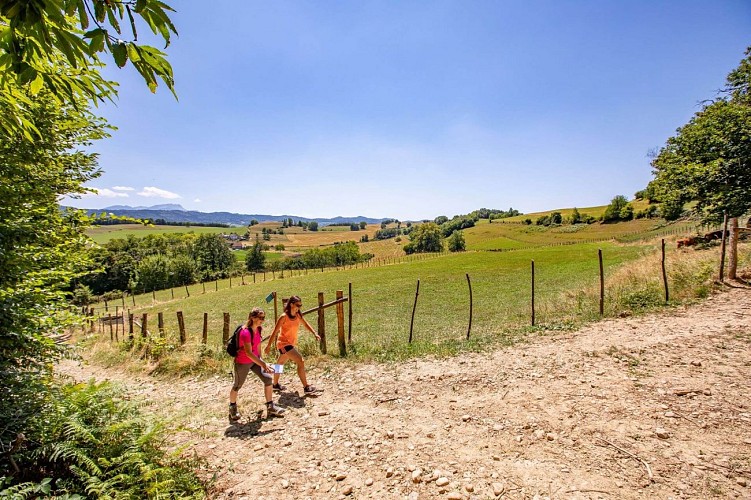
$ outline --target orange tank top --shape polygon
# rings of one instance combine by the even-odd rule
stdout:
[[[282,348],[288,345],[296,346],[297,342],[298,332],[301,321],[299,316],[298,316],[291,320],[286,314],[282,316],[283,320],[280,328],[281,330],[277,340],[277,348]]]

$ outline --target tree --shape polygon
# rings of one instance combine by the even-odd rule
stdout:
[[[465,240],[461,231],[455,231],[448,240],[448,248],[450,252],[457,252],[466,250],[466,244]]]
[[[246,255],[245,261],[246,269],[252,272],[263,271],[265,264],[265,256],[263,253],[263,245],[256,234],[256,240],[254,244]]]
[[[677,130],[677,134],[669,139],[652,161],[654,180],[649,184],[659,200],[669,207],[682,207],[685,202],[696,201],[694,212],[706,223],[719,223],[726,214],[731,220],[741,216],[751,209],[751,108],[751,46],[739,66],[728,75],[725,87],[714,101],[704,105],[687,124]],[[730,261],[735,262],[736,256],[734,246],[731,245]]]
[[[160,0],[115,1],[103,0],[61,0],[57,1],[25,0],[6,0],[0,3],[0,28],[4,33],[0,40],[0,119],[0,128],[7,135],[22,133],[29,140],[41,138],[41,132],[36,128],[32,119],[32,102],[43,89],[59,104],[77,102],[82,99],[93,102],[113,98],[116,93],[115,83],[104,79],[98,70],[103,64],[99,54],[109,53],[118,67],[124,67],[129,61],[141,75],[152,92],[156,90],[158,77],[174,94],[174,82],[172,69],[163,52],[153,47],[137,43],[137,25],[142,22],[169,45],[171,35],[177,32],[167,13],[174,10]],[[123,26],[130,31],[129,36]]]
[[[203,280],[209,280],[227,276],[235,260],[231,250],[223,238],[217,234],[201,234],[196,239],[191,250],[191,255],[195,261],[199,272]]]
[[[367,225],[368,224],[364,221],[361,221],[359,224],[359,228],[362,230],[366,229]]]
[[[621,219],[621,214],[628,204],[628,201],[626,197],[622,195],[617,195],[612,199],[610,203],[607,207],[602,217],[603,222],[616,222]]]
[[[308,230],[311,231],[318,231],[318,222],[316,221],[310,221],[308,224]]]
[[[415,253],[434,252],[439,252],[443,250],[443,245],[441,239],[441,230],[438,225],[433,222],[428,222],[418,225],[410,234],[410,243],[404,246],[405,252],[409,254]]]
[[[87,225],[83,211],[61,211],[58,202],[60,196],[85,193],[82,184],[99,176],[95,154],[86,151],[94,141],[108,136],[105,122],[90,114],[85,101],[60,105],[49,92],[41,91],[33,98],[25,111],[30,123],[40,135],[33,144],[20,134],[9,135],[0,127],[0,268],[0,422],[0,448],[8,450],[12,441],[23,431],[31,440],[37,436],[29,431],[30,423],[48,410],[53,364],[64,348],[55,344],[50,335],[76,323],[66,301],[70,284],[88,272],[92,264],[84,231]],[[4,456],[0,464],[0,477],[9,474],[8,460]],[[25,89],[15,88],[14,93],[23,94]]]
[[[582,218],[581,214],[576,207],[574,207],[572,213],[569,218],[569,223],[572,224],[578,224],[582,222]]]

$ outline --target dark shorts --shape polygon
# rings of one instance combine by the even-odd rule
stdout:
[[[282,355],[294,349],[294,346],[290,345],[287,345],[279,349],[279,354]]]
[[[252,371],[263,382],[265,386],[272,385],[272,375],[263,371],[261,367],[254,363],[247,364],[234,362],[234,381],[232,389],[237,392],[244,384],[250,371]]]

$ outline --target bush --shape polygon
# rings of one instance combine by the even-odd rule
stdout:
[[[49,393],[42,418],[38,418],[30,430],[26,448],[13,456],[22,472],[16,484],[0,491],[1,498],[20,498],[43,496],[47,497],[74,496],[104,498],[205,498],[204,488],[194,474],[188,461],[179,457],[179,451],[172,454],[166,453],[164,428],[141,415],[134,404],[125,400],[117,389],[108,383],[64,385]]]
[[[466,244],[465,240],[461,231],[455,231],[448,240],[448,248],[450,252],[457,252],[466,250]]]

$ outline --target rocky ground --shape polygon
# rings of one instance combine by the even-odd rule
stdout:
[[[240,409],[247,414],[237,425],[228,424],[226,402],[231,376],[169,380],[132,376],[84,363],[65,362],[60,370],[78,379],[107,378],[124,382],[132,395],[155,403],[148,407],[180,428],[173,439],[206,462],[201,474],[212,480],[211,498],[451,498],[577,498],[581,499],[712,498],[751,498],[751,288],[733,287],[698,305],[646,316],[602,321],[577,331],[537,337],[524,344],[486,354],[470,354],[448,359],[421,359],[398,365],[329,365],[319,362],[310,368],[309,377],[326,391],[318,398],[303,398],[299,380],[285,373],[283,381],[291,388],[278,398],[288,409],[285,418],[264,419],[261,383],[251,378],[240,394]]]

